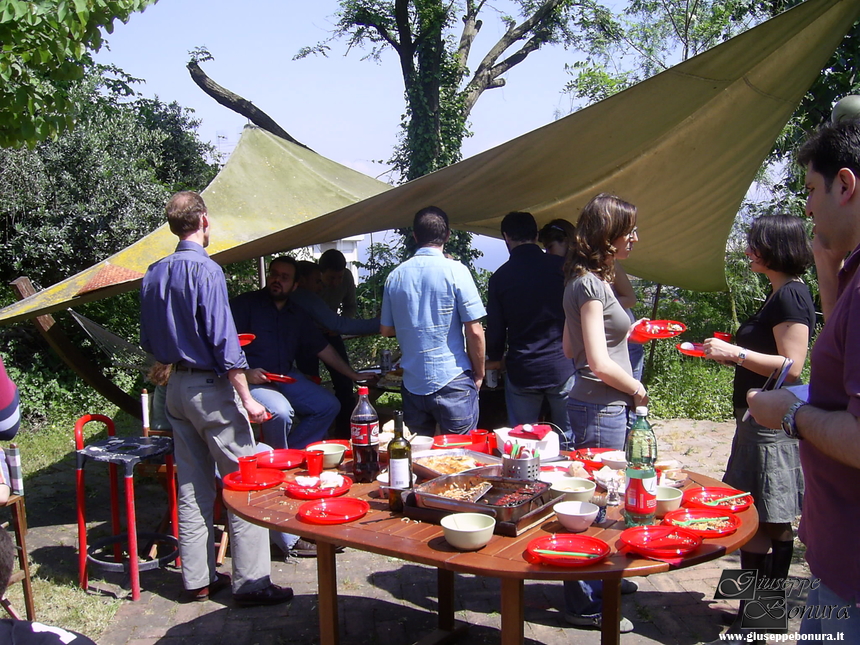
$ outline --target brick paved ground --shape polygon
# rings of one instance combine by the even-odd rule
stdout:
[[[176,570],[153,571],[142,574],[143,592],[141,601],[123,603],[99,645],[289,645],[310,645],[318,643],[315,560],[294,560],[273,564],[273,581],[292,586],[297,597],[289,607],[237,609],[226,591],[207,603],[176,604],[182,583]],[[338,556],[338,575],[341,642],[345,645],[412,642],[434,628],[436,570],[391,558],[349,550]],[[738,567],[736,554],[711,563],[675,572],[638,579],[640,592],[623,598],[623,613],[634,622],[635,632],[621,637],[624,645],[659,644],[691,645],[716,639],[722,628],[721,613],[734,610],[730,603],[713,601],[714,590],[722,569]],[[720,478],[729,450],[733,424],[677,420],[658,423],[657,431],[661,457],[674,458],[692,470]],[[566,626],[558,609],[563,606],[561,585],[557,583],[526,583],[525,634],[527,644],[574,645],[599,642],[599,634]],[[498,642],[500,621],[498,611],[499,581],[460,574],[456,579],[458,618],[472,626],[459,642],[478,645]],[[33,528],[30,540],[32,550],[62,549],[68,559],[76,534],[72,518],[61,516],[57,525]],[[791,575],[808,577],[808,571],[798,555]],[[93,583],[116,591],[98,573]]]

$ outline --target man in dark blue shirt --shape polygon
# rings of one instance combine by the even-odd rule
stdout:
[[[486,369],[498,369],[504,356],[506,369],[505,396],[510,426],[537,422],[544,401],[549,402],[551,421],[561,428],[568,441],[573,438],[566,408],[567,396],[574,380],[574,365],[563,353],[562,340],[565,318],[563,307],[564,281],[563,258],[544,253],[537,244],[538,226],[530,213],[512,212],[505,216],[501,225],[501,231],[510,252],[510,259],[497,270],[489,280],[486,339],[488,360]]]
[[[270,264],[265,288],[239,295],[230,301],[236,326],[241,333],[253,333],[256,337],[244,350],[251,368],[246,372],[252,394],[272,414],[272,418],[262,424],[264,442],[275,448],[304,448],[310,443],[324,439],[340,407],[338,400],[329,390],[310,381],[294,367],[295,359],[300,356],[318,358],[353,381],[370,379],[373,375],[355,372],[330,345],[307,313],[289,298],[296,286],[297,261],[289,255],[273,259]],[[265,373],[291,376],[295,383],[272,382]],[[302,419],[294,428],[293,418],[296,414]]]
[[[250,394],[245,375],[247,365],[229,309],[225,279],[221,267],[211,260],[205,250],[210,238],[210,219],[201,196],[192,192],[179,192],[170,199],[165,210],[170,230],[181,239],[174,253],[148,267],[141,289],[141,345],[161,363],[174,365],[167,389],[167,415],[172,427],[179,488],[179,530],[183,580],[188,600],[204,601],[231,582],[229,576],[216,572],[212,510],[216,499],[215,468],[223,476],[238,470],[238,457],[256,453],[249,420],[260,423],[267,412]],[[229,520],[233,570],[232,587],[234,601],[240,605],[270,605],[292,600],[292,590],[271,583],[267,530],[232,515]]]

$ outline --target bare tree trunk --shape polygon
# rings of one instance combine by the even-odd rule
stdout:
[[[245,117],[258,126],[277,136],[311,150],[308,146],[296,140],[284,130],[269,116],[249,101],[214,82],[205,74],[196,62],[192,61],[186,65],[193,80],[201,89],[219,103]]]

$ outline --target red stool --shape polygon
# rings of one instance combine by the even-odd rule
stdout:
[[[83,415],[75,424],[75,442],[77,454],[76,481],[79,556],[79,580],[82,588],[87,590],[88,582],[87,564],[113,571],[129,572],[133,602],[140,598],[139,572],[163,566],[175,560],[179,553],[178,544],[177,502],[172,451],[174,442],[168,437],[116,437],[114,423],[110,418],[102,415]],[[169,514],[173,519],[173,534],[137,533],[133,477],[134,467],[141,462],[164,456],[166,466]],[[88,549],[85,511],[84,466],[87,460],[108,462],[111,496],[112,536],[94,542]],[[169,543],[174,547],[169,554],[153,560],[140,562],[138,558],[138,535],[155,541]],[[83,427],[91,421],[98,421],[107,425],[108,439],[95,442],[85,447],[83,441]],[[118,482],[118,467],[121,463],[124,467],[127,525],[127,533],[121,533]],[[97,552],[109,545],[113,545],[114,561],[110,562],[99,557]],[[128,541],[128,562],[123,562],[121,545]]]

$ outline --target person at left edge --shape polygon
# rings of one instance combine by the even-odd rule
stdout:
[[[267,412],[251,395],[245,376],[247,365],[229,309],[225,276],[220,266],[209,258],[205,248],[209,244],[211,221],[201,196],[186,190],[171,197],[166,208],[169,228],[180,240],[174,253],[148,267],[141,288],[141,345],[161,363],[174,365],[166,396],[167,413],[173,432],[179,494],[179,535],[183,582],[188,600],[202,601],[231,583],[229,576],[216,572],[214,541],[213,512],[216,496],[215,465],[222,476],[238,470],[238,457],[256,453],[249,420],[261,423]],[[243,606],[279,604],[293,599],[292,589],[271,583],[267,530],[228,513],[233,568],[232,587],[234,602]]]

